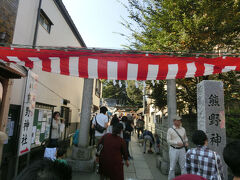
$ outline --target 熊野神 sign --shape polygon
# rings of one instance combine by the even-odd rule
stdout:
[[[80,49],[76,50],[72,50],[40,49],[16,48],[4,47],[0,47],[0,61],[11,63],[15,63],[30,68],[37,68],[43,71],[72,76],[87,78],[105,79],[114,80],[153,80],[176,79],[195,77],[208,75],[231,71],[240,71],[240,57],[233,57],[225,56],[213,58],[201,57],[196,56],[190,57],[181,57],[170,55],[162,55],[142,53],[137,54],[132,52],[124,53],[124,51],[115,52],[99,50]]]

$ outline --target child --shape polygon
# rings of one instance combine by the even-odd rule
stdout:
[[[76,146],[78,146],[78,139],[79,135],[79,131],[78,128],[75,132],[74,136],[73,137],[73,144]]]
[[[59,148],[57,151],[57,157],[56,161],[58,161],[67,165],[67,162],[64,158],[63,160],[65,153],[66,155],[66,149],[62,148]]]

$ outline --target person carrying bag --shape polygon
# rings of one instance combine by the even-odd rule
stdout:
[[[185,142],[184,142],[182,137],[181,136],[176,130],[177,129],[171,128],[174,130],[181,140],[183,144],[183,148],[184,146],[186,153],[188,151],[188,147],[187,147]],[[172,147],[173,147],[173,146],[172,145]]]
[[[93,120],[92,125],[92,127],[95,131],[95,143],[98,144],[99,140],[103,137],[105,133],[106,135],[106,130],[109,124],[108,123],[108,115],[107,117],[106,112],[109,110],[104,106],[100,108],[100,114],[97,114]]]
[[[95,116],[95,120],[96,124],[94,129],[99,132],[102,133],[106,130],[106,128],[101,126],[102,125],[98,124],[97,119]]]

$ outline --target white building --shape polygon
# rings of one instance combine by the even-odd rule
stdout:
[[[83,78],[73,77],[45,72],[44,72],[37,68],[32,70],[39,76],[39,82],[37,90],[36,102],[50,107],[54,107],[54,111],[66,112],[71,114],[69,121],[73,127],[77,127],[75,124],[80,122],[79,112],[81,111],[83,86]],[[70,46],[73,47],[86,47],[86,46],[61,0],[43,0],[40,9],[40,19],[39,17],[36,39],[36,46],[43,46],[66,47]],[[13,44],[29,45],[33,44],[38,11],[39,5],[39,1],[25,0],[19,2],[18,10],[13,40]],[[14,83],[12,93],[11,104],[21,105],[23,101],[23,95],[25,84],[25,78],[20,80],[15,80]],[[100,86],[101,84],[97,79],[94,84],[93,100],[94,106],[99,106],[100,100]],[[63,99],[70,101],[70,103],[63,105]]]
[[[33,46],[35,41],[35,46],[73,47],[86,47],[86,46],[65,7],[61,0],[20,0],[18,6],[17,15],[12,44]],[[68,126],[63,136],[67,137],[69,134],[74,133],[80,122],[80,118],[79,114],[81,111],[84,80],[83,78],[73,77],[62,75],[45,72],[39,68],[35,68],[31,70],[39,76],[39,82],[37,86],[36,105],[34,121],[33,126],[35,126],[36,130],[32,143],[32,149],[39,147],[41,142],[49,136],[50,128],[50,124],[47,119],[51,119],[52,111],[58,111],[62,114],[62,118],[66,121]],[[17,125],[18,125],[21,118],[19,118],[23,102],[26,83],[26,78],[22,78],[20,79],[14,79],[12,89],[10,100],[10,108],[9,112],[11,113],[14,108],[18,109],[15,117],[9,118],[8,123],[14,122],[14,126],[12,130],[18,131]],[[93,110],[96,111],[100,104],[101,88],[101,83],[98,79],[94,81],[93,98]],[[6,178],[7,180],[15,169],[9,164],[7,169],[14,169],[6,173],[11,174]],[[8,139],[14,139],[18,137],[18,135],[13,135]],[[10,141],[5,146],[10,148]],[[12,164],[14,164],[15,159],[11,159]],[[6,133],[9,134],[9,128],[7,128]],[[36,27],[36,22],[39,24]],[[38,23],[37,18],[39,16]],[[39,153],[37,156],[41,156]]]
[[[13,36],[12,44],[34,46],[32,45],[41,46],[68,47],[86,47],[86,46],[65,7],[61,0],[14,0],[16,1],[15,5],[17,10],[17,14]],[[79,125],[80,119],[79,113],[81,112],[83,88],[84,82],[84,78],[73,77],[44,72],[39,68],[35,68],[31,70],[39,76],[39,82],[37,85],[36,106],[33,126],[35,126],[39,134],[35,134],[32,143],[32,149],[40,149],[40,144],[47,136],[50,130],[47,127],[46,123],[48,118],[51,119],[52,111],[60,111],[62,114],[62,118],[68,121],[65,136],[74,132]],[[6,112],[6,118],[0,118],[0,119],[8,119],[8,125],[10,124],[14,126],[7,126],[6,133],[9,135],[8,142],[5,143],[3,151],[4,166],[0,172],[0,179],[12,179],[16,162],[16,140],[19,136],[18,127],[19,122],[21,119],[20,115],[23,102],[26,83],[26,78],[10,80],[13,81],[11,93],[6,90],[3,96],[7,100],[10,95],[10,105],[8,117]],[[100,104],[101,88],[101,83],[98,79],[94,81],[93,98],[93,111],[96,111]],[[20,158],[19,162],[20,170],[25,164],[25,158]],[[20,71],[26,74],[17,74],[16,79],[26,75],[27,70],[24,68]],[[38,150],[35,154],[33,150],[30,156],[43,156]],[[36,29],[36,21],[38,25]],[[2,127],[4,124],[0,122]],[[8,153],[10,148],[11,153]]]

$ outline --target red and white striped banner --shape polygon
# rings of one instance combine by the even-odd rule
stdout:
[[[181,57],[164,55],[142,54],[131,54],[104,52],[100,50],[67,50],[55,50],[43,49],[39,50],[35,49],[18,48],[0,47],[0,61],[15,63],[30,68],[39,68],[43,71],[66,75],[87,78],[118,80],[153,80],[176,79],[193,77],[202,76],[225,72],[232,71],[240,71],[240,57],[227,57],[225,56],[216,58],[194,57]]]

